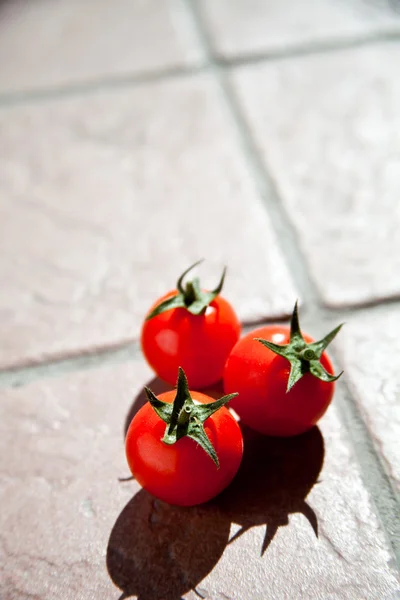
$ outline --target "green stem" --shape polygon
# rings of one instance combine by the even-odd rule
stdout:
[[[189,422],[192,411],[192,407],[188,405],[185,405],[181,410],[178,417],[177,422],[178,425],[181,426],[187,425]]]
[[[196,299],[196,293],[192,282],[190,281],[186,283],[186,288],[184,292],[184,302],[187,307],[191,305]]]
[[[300,358],[306,361],[309,361],[314,360],[317,358],[315,353],[311,348],[307,348],[307,346],[300,354]]]

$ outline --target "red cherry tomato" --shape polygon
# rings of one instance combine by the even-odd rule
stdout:
[[[126,453],[129,466],[137,481],[149,492],[158,498],[171,504],[189,506],[204,503],[220,493],[231,481],[238,470],[243,455],[243,442],[240,428],[228,409],[222,406],[204,421],[204,429],[208,439],[214,448],[219,462],[219,468],[201,446],[191,438],[187,436],[181,438],[171,445],[166,444],[162,439],[166,429],[166,424],[155,411],[150,403],[146,403],[136,414],[129,427],[126,439]],[[207,404],[215,401],[211,398],[199,392],[189,392],[195,404]],[[171,391],[159,395],[158,399],[165,403],[173,403],[177,391]]]
[[[294,342],[289,350],[294,353],[294,360],[299,368],[298,378],[288,392],[287,388],[292,366],[288,359],[276,353],[254,338],[258,338],[279,346],[289,345],[291,338],[291,328],[279,325],[272,325],[259,328],[245,335],[234,347],[227,361],[224,371],[224,389],[226,394],[233,390],[239,394],[231,400],[230,405],[238,414],[242,422],[255,430],[267,435],[278,436],[290,436],[302,433],[313,427],[326,411],[332,399],[334,387],[333,367],[327,355],[322,350],[337,333],[339,326],[320,342],[315,343],[311,337],[304,335],[300,339],[300,347],[293,350]],[[310,363],[297,357],[296,351],[301,358],[307,348],[319,349],[320,357],[315,356]],[[311,374],[310,369],[315,369],[317,376]],[[295,309],[297,321],[297,307]]]
[[[143,352],[148,362],[160,378],[173,385],[175,384],[177,370],[180,365],[186,373],[191,388],[195,389],[210,386],[221,379],[227,357],[240,336],[240,323],[231,305],[221,295],[205,292],[197,287],[197,294],[203,300],[201,305],[192,287],[187,291],[177,289],[169,292],[155,302],[149,311],[151,315],[159,305],[166,306],[163,310],[144,322],[141,334],[141,343]],[[182,304],[168,309],[170,302],[182,297]],[[195,305],[201,309],[199,314],[193,314],[192,310]],[[185,294],[193,296],[191,304],[189,299],[185,303]],[[207,295],[213,294],[213,299],[208,301]]]

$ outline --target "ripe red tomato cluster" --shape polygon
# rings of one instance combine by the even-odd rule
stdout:
[[[339,331],[340,325],[318,342],[301,332],[296,302],[290,325],[269,325],[255,329],[240,339],[240,323],[232,306],[220,295],[225,277],[225,269],[217,287],[211,291],[202,290],[198,277],[183,284],[194,264],[181,275],[174,290],[167,293],[150,308],[142,329],[141,343],[145,357],[159,377],[172,385],[177,381],[176,390],[156,396],[145,387],[149,402],[138,411],[129,427],[126,440],[126,454],[131,471],[141,485],[155,496],[169,503],[188,506],[203,503],[220,493],[232,480],[238,471],[243,453],[243,438],[237,421],[225,405],[229,404],[243,423],[263,434],[273,436],[291,436],[300,434],[312,428],[324,414],[332,399],[335,382],[341,374],[335,375],[325,349]],[[197,390],[210,386],[222,379],[226,395],[216,401]]]

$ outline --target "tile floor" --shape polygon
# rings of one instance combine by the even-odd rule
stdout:
[[[400,334],[400,199],[400,4],[395,0],[234,0],[149,0],[131,1],[3,0],[0,4],[0,392],[0,600],[94,600],[132,598],[144,600],[394,600],[400,597],[399,567],[400,547],[400,379],[397,359]],[[145,383],[162,390],[140,353],[138,339],[142,317],[152,300],[174,285],[178,273],[201,256],[207,259],[200,271],[207,286],[218,280],[223,264],[230,265],[225,294],[234,302],[244,326],[288,318],[295,299],[300,298],[303,326],[318,337],[342,320],[347,322],[331,351],[337,368],[345,370],[332,405],[318,428],[293,440],[260,439],[247,432],[245,464],[230,490],[206,506],[180,510],[155,500],[133,483],[117,481],[128,474],[123,445],[125,425],[142,401]],[[270,457],[257,480],[250,476],[260,450]]]

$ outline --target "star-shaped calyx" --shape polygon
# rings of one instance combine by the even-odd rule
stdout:
[[[296,382],[300,380],[305,373],[309,373],[324,382],[331,382],[335,381],[342,375],[343,371],[337,376],[328,373],[320,361],[322,355],[324,351],[340,330],[343,324],[341,324],[319,341],[310,343],[306,343],[301,332],[299,323],[297,301],[291,318],[290,331],[290,343],[282,346],[263,339],[257,338],[254,339],[275,353],[287,359],[290,363],[291,367],[286,391],[289,392]]]
[[[204,313],[209,305],[220,293],[223,286],[226,273],[226,266],[224,269],[219,283],[215,289],[211,291],[202,291],[199,278],[195,278],[191,281],[186,282],[185,288],[183,285],[183,281],[186,275],[195,267],[203,261],[201,260],[195,263],[185,270],[178,280],[176,286],[178,294],[161,302],[147,315],[146,320],[149,320],[162,313],[174,308],[184,308],[194,315],[200,315]]]
[[[219,460],[216,452],[204,429],[204,421],[238,394],[236,393],[226,395],[213,402],[205,404],[196,404],[191,396],[188,386],[187,378],[182,368],[179,368],[179,372],[176,391],[176,396],[173,403],[166,403],[157,398],[149,388],[145,387],[145,391],[148,399],[157,414],[167,425],[162,441],[168,445],[172,445],[185,436],[189,437],[199,444],[219,468]]]

